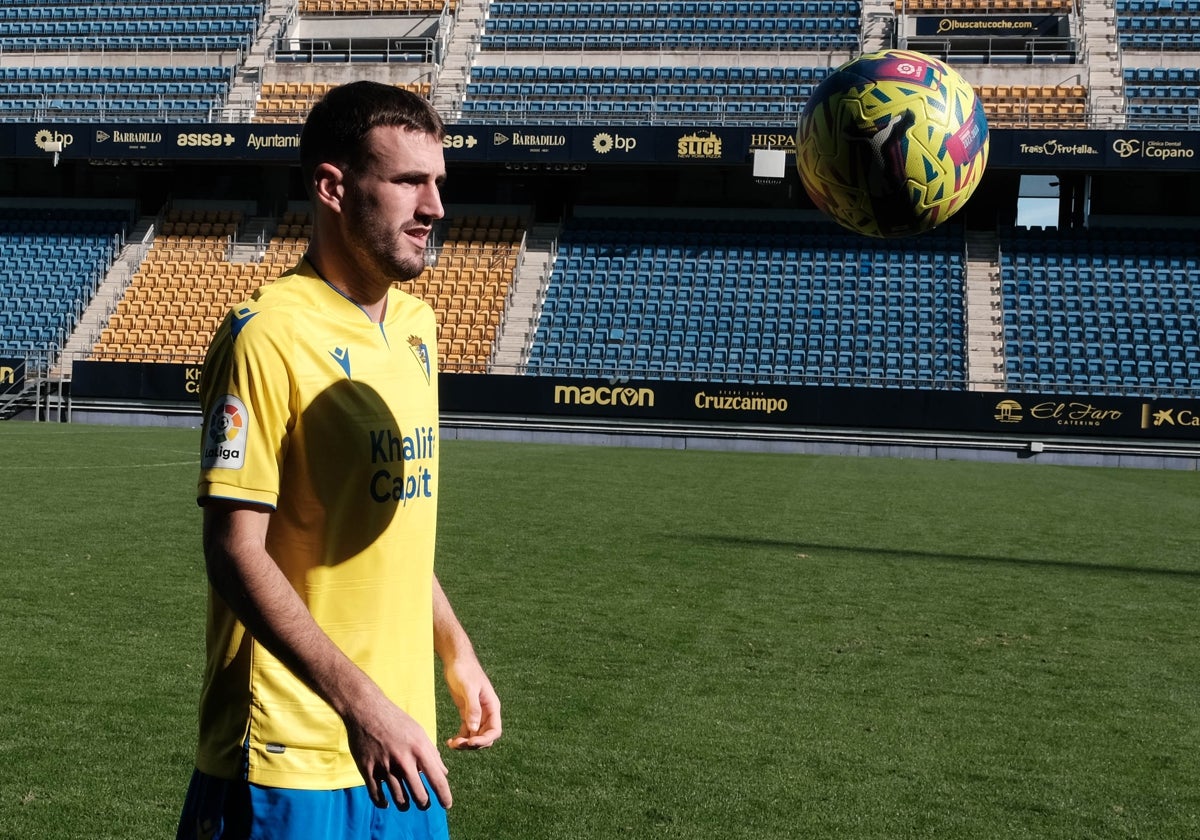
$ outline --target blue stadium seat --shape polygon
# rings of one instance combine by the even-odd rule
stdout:
[[[913,384],[935,382],[938,387],[965,388],[961,301],[944,300],[947,314],[958,308],[958,317],[943,317],[947,344],[935,345],[933,331],[905,330],[889,335],[885,323],[871,324],[861,320],[872,309],[855,298],[861,292],[856,277],[843,274],[843,248],[829,264],[817,259],[818,249],[796,251],[794,231],[757,224],[740,233],[722,225],[723,240],[700,258],[687,252],[695,238],[710,239],[714,233],[701,221],[686,230],[645,221],[580,220],[561,237],[559,257],[542,317],[557,324],[563,316],[557,301],[576,299],[570,289],[595,277],[604,279],[583,320],[599,320],[613,313],[618,302],[635,305],[629,320],[639,319],[643,326],[636,336],[637,346],[650,349],[627,360],[635,369],[664,362],[662,376],[714,376],[743,382],[789,381],[789,377],[822,377],[831,383],[870,378],[862,366],[872,363],[872,347],[884,353],[884,342],[895,342],[895,353],[906,353],[904,368],[893,366]],[[901,269],[911,260],[952,262],[948,255],[962,247],[951,235],[913,254],[899,251],[889,255]],[[813,265],[813,285],[802,288],[783,280],[781,265]],[[912,272],[909,308],[937,299],[933,290],[918,291],[920,272]],[[621,241],[623,256],[584,255],[606,241]],[[903,309],[904,298],[896,288],[900,304],[892,314],[882,307],[880,317],[919,318],[922,309]],[[820,240],[832,237],[846,244],[845,252],[854,253],[858,244],[844,239],[842,232],[827,231]],[[695,283],[663,284],[660,277],[698,278]],[[875,378],[881,386],[886,373],[881,362]],[[756,259],[771,244],[771,259]],[[622,278],[613,293],[612,277]]]

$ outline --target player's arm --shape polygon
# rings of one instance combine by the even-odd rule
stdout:
[[[399,805],[407,802],[400,780],[406,781],[419,808],[428,806],[428,796],[418,774],[423,772],[445,808],[452,805],[445,764],[421,726],[410,716],[391,702],[371,679],[339,649],[317,623],[265,547],[271,512],[264,508],[211,500],[204,506],[204,548],[208,577],[216,593],[226,602],[254,637],[337,712],[347,726],[350,748],[374,802],[385,808],[384,784]]]
[[[433,610],[435,650],[442,662],[445,678],[460,715],[461,725],[457,735],[447,740],[447,745],[453,749],[480,749],[492,745],[502,734],[500,701],[479,661],[469,638],[455,614],[436,576],[433,583]]]

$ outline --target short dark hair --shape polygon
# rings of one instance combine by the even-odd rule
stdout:
[[[427,134],[441,141],[446,133],[442,119],[426,99],[408,89],[373,81],[357,81],[332,88],[312,107],[301,133],[300,142],[300,161],[307,189],[311,192],[313,172],[320,163],[331,162],[352,170],[361,167],[367,133],[377,126],[399,127]]]

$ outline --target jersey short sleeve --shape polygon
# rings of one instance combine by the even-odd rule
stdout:
[[[204,420],[198,497],[201,503],[209,499],[225,499],[274,507],[278,498],[282,462],[286,454],[286,433],[293,420],[293,376],[287,361],[288,331],[280,313],[260,310],[253,300],[231,311],[215,336],[205,363],[201,389]]]

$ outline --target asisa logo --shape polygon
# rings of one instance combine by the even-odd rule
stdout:
[[[249,418],[244,402],[232,395],[226,395],[213,409],[207,420],[202,457],[202,468],[215,468],[240,469],[244,463]]]

